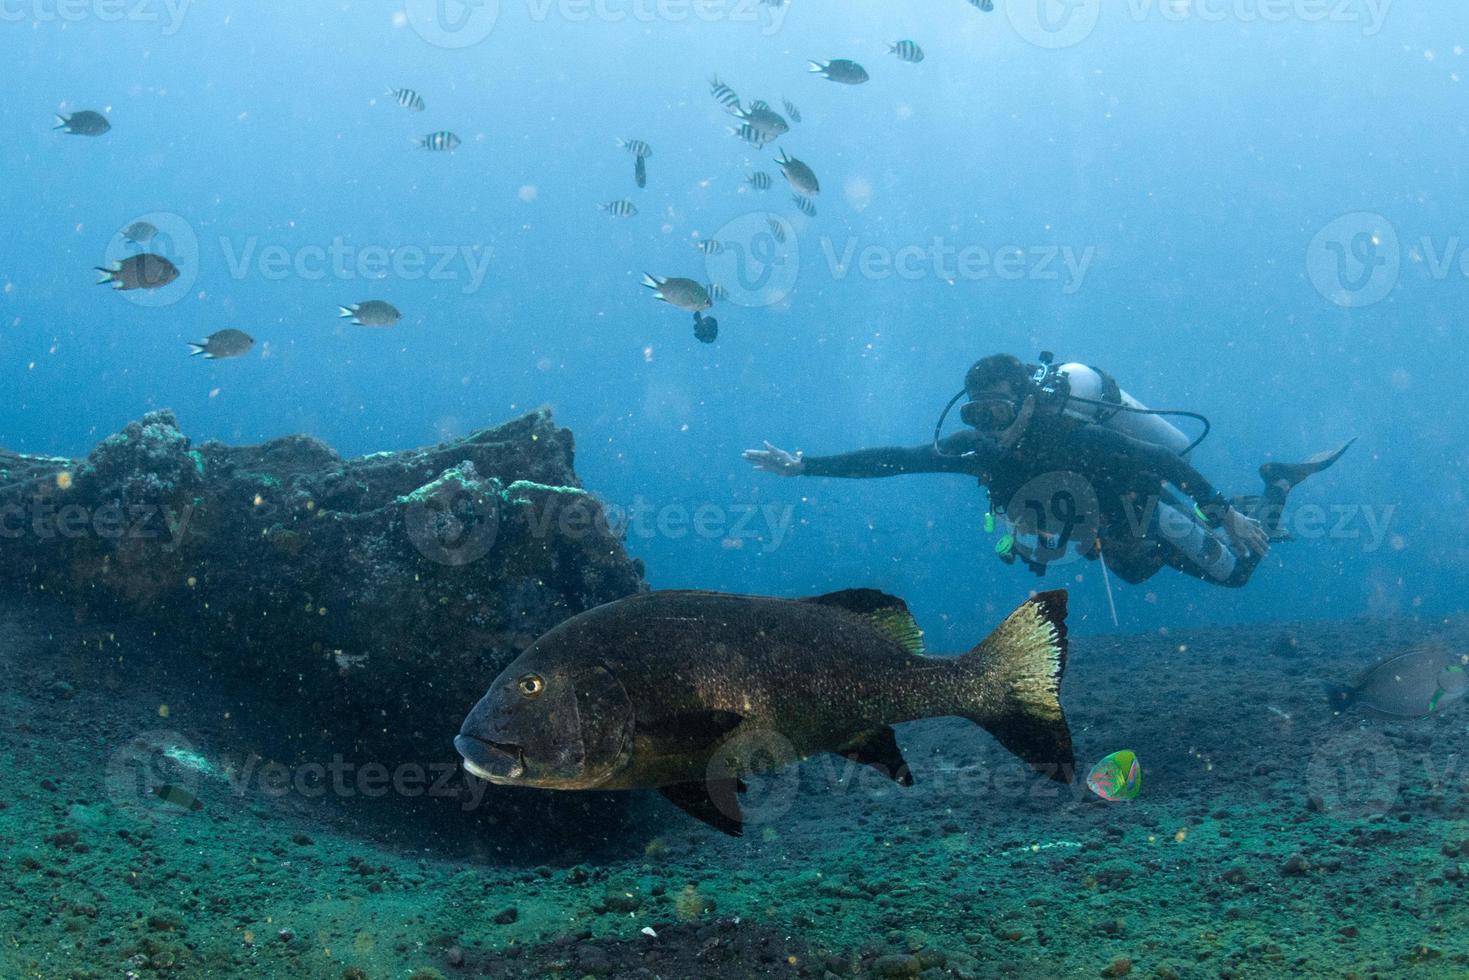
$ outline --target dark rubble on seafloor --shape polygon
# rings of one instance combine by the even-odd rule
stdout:
[[[318,440],[296,435],[249,448],[189,441],[170,411],[158,411],[130,424],[81,460],[0,453],[0,585],[61,598],[85,621],[137,620],[180,640],[220,674],[243,681],[267,699],[311,704],[314,725],[365,739],[356,748],[416,758],[454,757],[448,739],[490,679],[541,632],[582,610],[644,589],[641,563],[629,558],[597,499],[581,489],[573,469],[573,436],[543,411],[430,448],[345,459]]]

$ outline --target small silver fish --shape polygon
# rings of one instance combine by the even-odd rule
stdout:
[[[224,359],[238,357],[248,353],[255,343],[254,338],[240,330],[232,329],[225,329],[210,335],[202,341],[188,343],[192,349],[191,356],[203,356],[207,359]]]
[[[925,55],[919,44],[911,40],[903,40],[889,45],[889,53],[894,54],[902,61],[912,63],[918,63],[924,61]]]
[[[707,285],[707,290],[712,300],[718,302],[728,301],[730,295],[727,289],[721,285],[714,283]]]
[[[107,267],[95,267],[100,274],[97,284],[110,284],[114,290],[151,290],[161,288],[176,280],[180,274],[179,269],[167,258],[149,253],[141,253],[113,263]]]
[[[602,210],[614,217],[625,218],[634,216],[639,212],[632,200],[622,199],[598,205]]]
[[[654,291],[655,298],[686,311],[696,313],[709,309],[712,305],[712,301],[706,289],[694,280],[679,277],[661,278],[645,273],[642,285]]]
[[[120,230],[120,234],[128,241],[137,244],[145,244],[151,241],[159,233],[155,225],[145,221],[138,221],[132,223]]]
[[[782,149],[781,157],[777,162],[786,178],[795,190],[808,197],[818,195],[820,190],[819,183],[816,176],[809,166],[797,159],[789,156]]]
[[[789,125],[783,117],[771,110],[767,104],[758,102],[752,104],[749,109],[736,115],[749,127],[760,134],[765,143],[772,142],[789,131]]]
[[[391,327],[400,321],[402,315],[395,307],[385,301],[369,300],[356,305],[339,307],[339,318],[351,318],[351,322],[355,325],[373,327]]]
[[[393,97],[398,105],[414,112],[422,112],[425,108],[425,102],[421,95],[415,91],[407,88],[395,89],[389,88],[387,94]]]
[[[728,110],[738,111],[740,107],[740,99],[735,91],[716,77],[710,77],[710,91],[713,98]]]
[[[856,85],[869,81],[869,75],[861,65],[848,59],[834,59],[826,63],[822,63],[814,61],[810,62],[809,72],[821,74],[830,80],[841,84]]]
[[[747,178],[747,182],[756,190],[764,191],[770,189],[773,183],[771,176],[767,172],[760,171],[752,174]]]
[[[768,218],[767,223],[771,233],[777,243],[783,244],[787,241],[787,237],[784,224],[780,221],[774,218]]]
[[[57,124],[53,129],[60,129],[68,134],[95,137],[107,133],[111,128],[109,121],[102,114],[88,110],[82,110],[67,116],[57,114]]]
[[[815,217],[817,213],[816,206],[810,199],[797,194],[792,194],[792,200],[795,205],[801,212],[809,217]]]
[[[418,140],[413,140],[414,144],[423,149],[438,152],[451,152],[461,145],[462,141],[457,135],[449,131],[439,131],[427,135]]]
[[[787,115],[792,122],[798,123],[802,123],[802,116],[800,110],[788,99],[783,99],[783,106]]]
[[[724,250],[724,245],[721,241],[712,239],[704,239],[695,242],[694,247],[703,254],[710,256],[721,254]]]
[[[627,151],[639,158],[645,158],[652,156],[652,151],[649,144],[639,139],[625,139],[619,138],[617,142],[621,146]]]

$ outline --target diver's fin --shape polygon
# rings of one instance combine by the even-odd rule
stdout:
[[[661,787],[660,792],[671,802],[687,813],[726,834],[737,837],[743,836],[743,819],[737,796],[745,787],[739,780],[730,777],[699,782],[682,783]]]
[[[1070,732],[1058,695],[1067,656],[1066,591],[1056,590],[1037,594],[1017,608],[992,634],[959,660],[963,689],[974,701],[971,708],[959,712],[989,730],[1004,747],[1053,780],[1070,783],[1075,774],[1075,760]]]
[[[743,716],[734,712],[710,709],[684,712],[637,723],[637,733],[657,740],[660,746],[668,745],[673,752],[672,745],[686,746],[688,751],[706,748],[724,738],[744,720]]]
[[[914,781],[911,771],[898,746],[894,729],[889,726],[883,726],[865,732],[839,750],[839,754],[852,761],[872,767],[901,786],[912,786]]]
[[[1259,471],[1261,478],[1268,484],[1284,480],[1292,488],[1311,476],[1332,466],[1357,440],[1353,437],[1337,449],[1314,455],[1299,464],[1289,464],[1270,462],[1262,465]]]
[[[923,653],[922,631],[903,600],[874,589],[850,589],[807,598],[799,601],[844,609],[861,617],[916,656]]]

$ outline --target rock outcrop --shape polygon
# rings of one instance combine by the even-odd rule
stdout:
[[[273,703],[311,705],[310,725],[355,750],[416,759],[453,758],[450,741],[464,715],[497,672],[541,633],[572,614],[643,589],[641,562],[630,560],[597,499],[581,489],[573,470],[573,436],[541,412],[431,448],[345,459],[317,440],[297,435],[250,448],[189,441],[170,412],[160,410],[106,439],[83,461],[0,453],[0,587],[56,595],[93,621],[141,620],[184,641],[212,664],[212,674],[244,682]]]

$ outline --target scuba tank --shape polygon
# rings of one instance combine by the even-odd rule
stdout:
[[[1072,362],[1055,367],[1054,374],[1064,382],[1065,398],[1060,409],[1067,416],[1103,426],[1139,440],[1157,445],[1181,456],[1186,456],[1192,447],[1190,438],[1160,415],[1147,414],[1150,410],[1118,385],[1110,375],[1086,365]]]
[[[1103,426],[1135,439],[1159,446],[1185,458],[1208,435],[1209,423],[1203,416],[1191,412],[1150,409],[1121,388],[1111,375],[1076,361],[1054,366],[1052,353],[1045,351],[1040,354],[1041,365],[1031,377],[1041,405],[1068,417]],[[1204,426],[1203,434],[1192,440],[1165,418],[1170,414],[1198,419]]]

